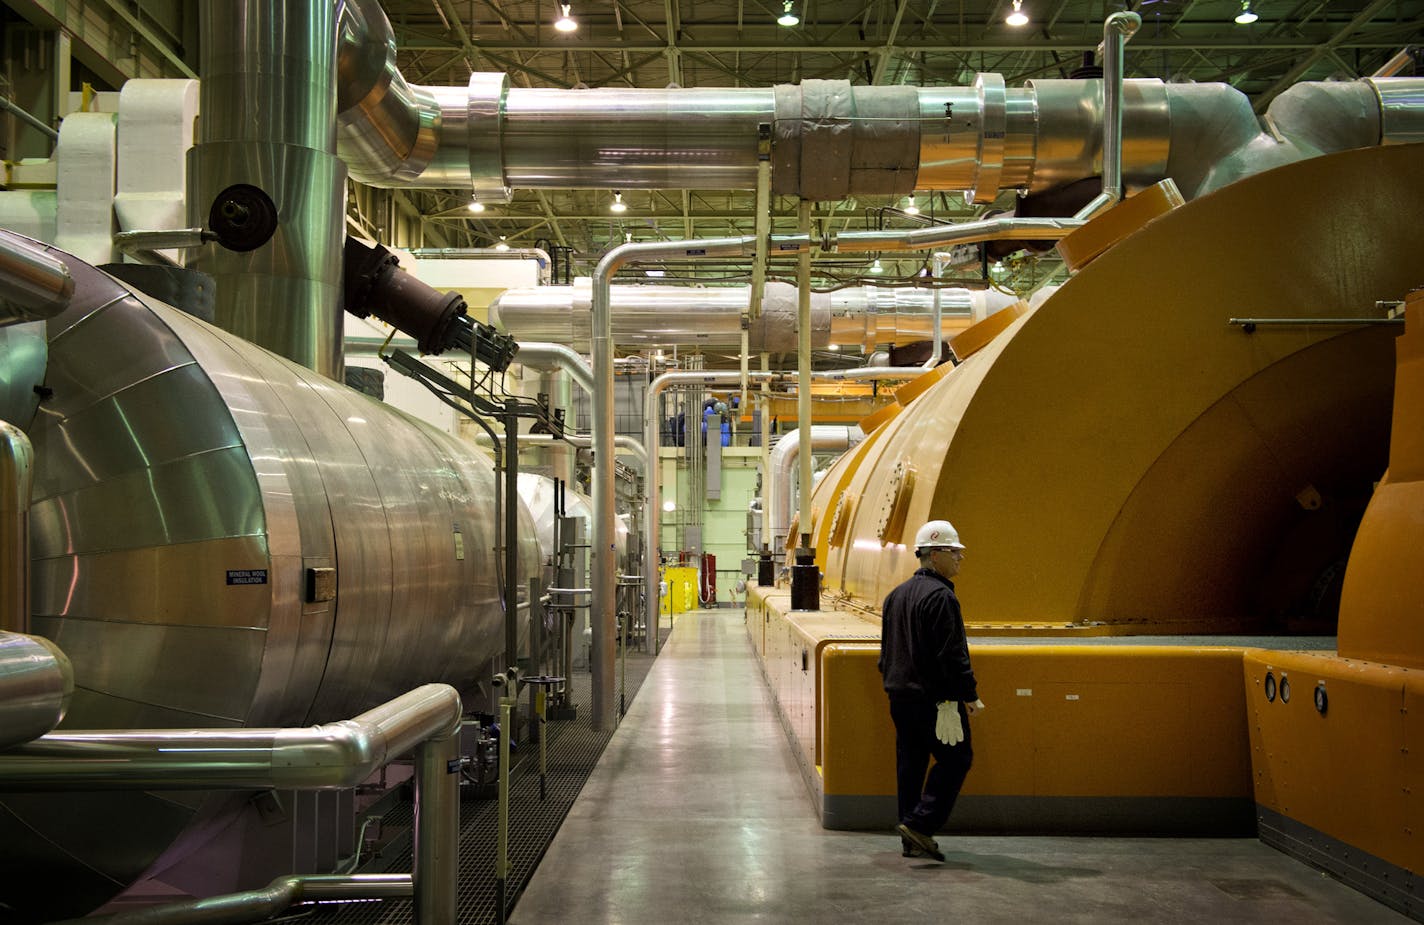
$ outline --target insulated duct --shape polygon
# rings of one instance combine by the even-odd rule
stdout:
[[[336,11],[330,0],[225,2],[208,0],[201,7],[202,51],[198,140],[189,153],[190,227],[269,228],[269,239],[254,238],[239,252],[211,242],[194,251],[194,267],[215,278],[215,322],[222,328],[340,382],[342,376],[341,267],[346,166],[336,155]]]
[[[138,296],[92,267],[50,248],[75,279],[75,294],[65,312],[50,320],[46,396],[32,429],[35,485],[30,517],[33,632],[57,641],[73,664],[77,686],[65,722],[71,728],[109,729],[298,726],[347,717],[427,681],[447,681],[472,693],[502,651],[504,617],[495,580],[495,477],[488,455],[375,401],[160,303]],[[256,811],[245,800],[78,793],[0,797],[0,870],[33,888],[15,913],[19,922],[89,911],[153,866],[181,863],[198,839],[228,838],[223,827]],[[518,535],[521,571],[535,568],[534,531],[522,510]],[[237,868],[207,873],[214,893],[239,888]]]
[[[613,340],[621,349],[658,349],[673,346],[740,350],[742,318],[747,312],[751,286],[706,288],[622,285],[611,287]],[[856,287],[812,295],[812,348],[849,346],[873,351],[876,345],[907,343],[930,339],[934,289]],[[491,323],[522,342],[518,362],[526,362],[527,339],[563,344],[584,352],[591,346],[591,289],[586,278],[570,286],[511,289],[498,296],[488,309]],[[796,292],[788,283],[769,282],[758,317],[750,322],[748,345],[751,352],[790,353],[796,349]],[[1015,301],[1014,297],[990,290],[940,289],[944,314],[940,336],[949,336]]]
[[[841,81],[809,80],[776,88],[514,89],[504,74],[475,73],[465,88],[413,87],[400,75],[391,27],[375,0],[355,0],[342,6],[340,49],[339,149],[354,178],[371,185],[472,189],[477,197],[504,198],[510,188],[753,189],[756,185],[759,130],[772,127],[772,192],[816,200],[928,190],[965,190],[976,201],[989,201],[1001,190],[1043,191],[1101,174],[1104,107],[1102,80],[1038,80],[1008,89],[1000,75],[980,74],[970,87],[864,87]],[[1246,97],[1227,84],[1169,84],[1151,78],[1122,83],[1122,177],[1129,193],[1171,175],[1188,200],[1222,184],[1208,181],[1219,160],[1236,158],[1243,175],[1317,153],[1290,139],[1290,129],[1266,114],[1283,137],[1263,131]],[[1420,78],[1372,78],[1376,106],[1389,126],[1382,138],[1360,144],[1395,143],[1419,135]],[[1349,83],[1322,83],[1322,92],[1354,94]]]

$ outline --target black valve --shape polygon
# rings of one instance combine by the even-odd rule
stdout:
[[[278,225],[278,210],[271,198],[261,189],[252,185],[239,183],[228,187],[215,198],[208,217],[209,229],[224,248],[239,252],[252,251],[266,243],[274,235]]]

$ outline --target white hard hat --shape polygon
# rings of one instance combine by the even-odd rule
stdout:
[[[952,524],[944,520],[934,520],[923,525],[916,534],[915,547],[918,550],[929,548],[943,547],[963,549],[964,545],[960,541],[959,534]]]

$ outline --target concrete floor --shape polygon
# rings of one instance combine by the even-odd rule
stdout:
[[[898,837],[891,834],[823,831],[747,641],[742,610],[714,610],[684,614],[513,913],[513,925],[563,921],[606,923],[844,922],[854,920],[1000,922],[1407,922],[1405,917],[1253,839],[1130,839],[1043,837],[941,837],[948,864],[901,858]]]

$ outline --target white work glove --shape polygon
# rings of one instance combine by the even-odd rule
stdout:
[[[950,701],[944,701],[937,704],[936,737],[942,743],[953,746],[961,743],[964,739],[964,732],[958,709],[958,702]]]

